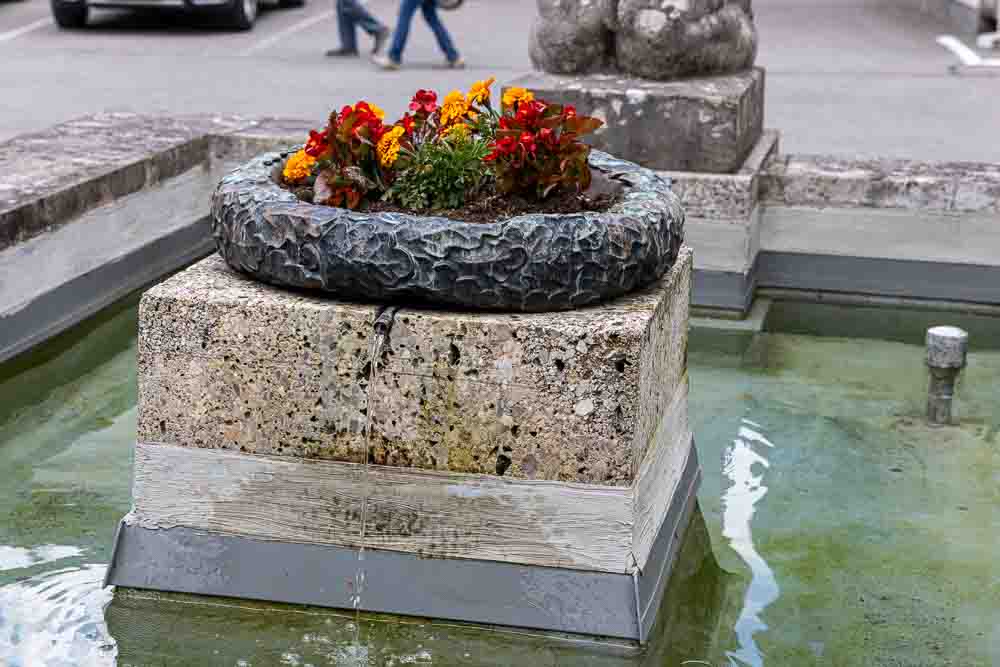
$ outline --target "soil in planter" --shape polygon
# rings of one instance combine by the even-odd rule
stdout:
[[[604,212],[622,199],[623,187],[619,182],[609,179],[602,173],[594,172],[590,188],[582,193],[568,192],[555,193],[541,201],[530,199],[517,195],[502,195],[491,190],[460,208],[450,209],[426,209],[418,210],[408,209],[393,203],[375,200],[363,203],[360,210],[366,212],[395,212],[421,216],[435,216],[475,223],[490,223],[502,221],[519,215],[530,214],[571,214],[587,212]],[[292,189],[300,199],[311,201],[312,192],[311,188]]]
[[[437,216],[474,223],[493,223],[524,214],[569,214],[585,212],[603,212],[620,200],[620,193],[609,192],[593,193],[586,192],[581,194],[567,192],[553,195],[541,201],[530,200],[520,196],[493,194],[473,201],[460,208],[452,209],[413,211],[388,202],[376,201],[363,206],[363,210],[373,212],[398,212],[416,215]]]

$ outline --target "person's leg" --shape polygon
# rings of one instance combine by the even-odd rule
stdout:
[[[351,11],[352,6],[356,3],[356,0],[337,0],[336,6],[338,23],[341,42],[341,47],[340,51],[346,53],[353,52],[357,52],[357,44],[354,17]]]
[[[352,8],[352,14],[354,22],[362,27],[368,33],[374,37],[386,30],[386,27],[377,19],[357,0],[351,0]]]
[[[437,40],[449,63],[455,63],[459,61],[460,57],[452,42],[450,35],[438,16],[436,8],[436,4],[435,0],[421,0],[421,7],[424,18],[433,32]]]
[[[402,59],[402,53],[405,47],[411,22],[414,14],[423,1],[421,0],[401,0],[400,9],[396,27],[393,38],[392,44],[387,55],[392,62],[399,63]]]

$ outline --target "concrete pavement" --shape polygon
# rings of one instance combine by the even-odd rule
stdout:
[[[332,107],[364,97],[378,100],[390,114],[401,112],[415,88],[432,87],[444,91],[492,74],[505,82],[530,68],[526,41],[535,9],[533,0],[467,0],[465,8],[444,17],[470,67],[465,72],[437,68],[442,59],[425,24],[417,17],[405,57],[407,68],[394,74],[375,71],[365,60],[333,62],[321,54],[335,42],[335,28],[331,0],[312,0],[303,9],[266,11],[252,32],[238,33],[223,31],[210,19],[168,14],[95,12],[88,30],[63,32],[48,21],[49,7],[45,0],[22,0],[0,4],[0,140],[86,114],[108,109],[173,113],[213,111],[315,118],[318,126]],[[782,149],[789,152],[1000,162],[1000,77],[955,77],[946,71],[954,58],[932,41],[948,27],[922,12],[920,0],[756,0],[755,10],[761,35],[760,63],[768,68],[766,124],[783,132]],[[371,0],[369,7],[390,24],[395,19],[396,0]]]

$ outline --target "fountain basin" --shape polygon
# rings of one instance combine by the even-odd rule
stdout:
[[[657,280],[670,268],[682,243],[684,216],[677,197],[670,192],[669,183],[650,170],[593,150],[589,158],[595,186],[620,190],[620,200],[606,211],[569,214],[525,214],[488,224],[477,224],[441,217],[386,213],[368,213],[305,203],[275,182],[273,164],[280,161],[280,153],[262,154],[223,179],[213,197],[212,214],[213,233],[221,255],[232,268],[263,281],[280,286],[322,290],[340,298],[381,302],[401,300],[480,309],[526,311],[568,310],[615,298]]]
[[[642,290],[597,306],[558,313],[508,314],[401,309],[396,313],[370,404],[367,350],[379,308],[278,290],[232,271],[218,256],[205,260],[148,291],[140,305],[138,437],[131,511],[120,528],[108,582],[122,586],[350,608],[359,549],[364,545],[367,582],[359,607],[367,610],[645,641],[692,513],[701,473],[688,424],[686,357],[692,252],[684,247],[666,276]],[[368,415],[374,423],[371,447],[366,447],[363,429]]]

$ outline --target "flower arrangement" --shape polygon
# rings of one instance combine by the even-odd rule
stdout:
[[[283,184],[314,203],[355,209],[378,202],[410,210],[457,209],[473,201],[512,195],[539,203],[555,193],[579,194],[590,186],[589,147],[579,139],[602,125],[598,119],[576,115],[575,108],[537,100],[524,88],[511,88],[504,92],[499,108],[494,106],[491,91],[495,78],[475,82],[465,94],[455,89],[440,100],[433,90],[417,90],[409,105],[409,112],[392,124],[384,123],[385,113],[371,102],[361,101],[331,114],[323,131],[311,131],[304,148],[287,158],[281,173]]]

